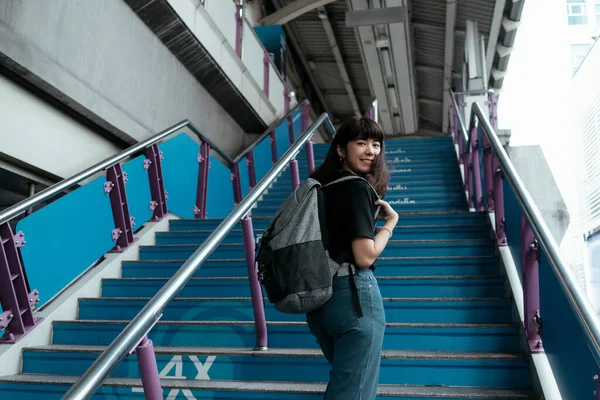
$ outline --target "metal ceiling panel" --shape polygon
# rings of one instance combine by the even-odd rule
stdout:
[[[443,97],[443,72],[433,72],[430,70],[421,69],[417,69],[417,79],[419,83],[419,89],[418,94],[419,98],[424,98],[438,100],[442,101]]]
[[[470,0],[467,2],[458,3],[458,8],[456,25],[456,29],[466,31],[466,21],[469,20],[478,22],[479,29],[480,33],[487,37],[490,32],[495,6],[495,0]]]
[[[439,0],[419,0],[412,2],[411,13],[411,20],[416,23],[424,23],[444,27],[446,20],[446,2]]]
[[[416,25],[413,30],[414,34],[414,49],[417,65],[423,65],[437,67],[444,67],[445,35],[444,28],[426,28]]]

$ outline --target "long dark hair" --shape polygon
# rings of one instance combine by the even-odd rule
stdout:
[[[355,140],[366,140],[371,139],[381,143],[381,151],[372,164],[370,172],[363,176],[375,189],[378,194],[383,197],[387,191],[390,176],[385,157],[384,132],[380,125],[372,119],[364,117],[362,118],[354,117],[347,120],[339,127],[330,147],[323,163],[311,174],[311,178],[315,179],[324,185],[339,178],[343,172],[343,162],[340,158],[337,152],[338,146],[345,151],[349,142]]]

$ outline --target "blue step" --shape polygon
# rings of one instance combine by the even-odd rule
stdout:
[[[469,323],[473,324],[494,323],[512,323],[512,309],[510,300],[502,298],[431,298],[384,298],[384,308],[387,322],[453,323]],[[167,320],[191,321],[204,320],[227,320],[252,321],[254,317],[250,298],[180,298],[172,301],[163,312],[163,318]],[[151,298],[101,298],[99,299],[79,299],[79,319],[84,320],[102,319],[111,320],[132,320]],[[285,314],[276,310],[271,303],[265,302],[265,317],[271,321],[304,321],[305,314]]]
[[[518,326],[509,324],[395,324],[387,323],[383,346],[383,350],[473,351],[514,352],[522,350]],[[225,321],[191,321],[185,323],[161,320],[149,334],[149,338],[153,341],[155,346],[212,346],[253,347],[256,343],[256,334],[253,322]],[[58,321],[53,324],[53,344],[74,345],[108,345],[124,328],[127,321],[93,321]],[[269,348],[300,348],[317,349],[318,345],[305,322],[268,322]]]
[[[233,381],[170,379],[162,379],[163,398],[184,398],[202,400],[315,400],[322,399],[326,383],[298,383]],[[429,400],[451,399],[456,400],[490,399],[499,400],[533,400],[540,397],[529,390],[475,387],[432,387],[397,385],[379,385],[376,399]],[[0,395],[3,400],[22,400],[24,396],[38,400],[55,400],[61,397],[75,381],[75,377],[55,375],[42,376],[36,375],[17,375],[6,377],[0,377]],[[111,378],[90,399],[101,400],[145,399],[142,391],[133,391],[131,387],[141,388],[141,380],[126,378]]]
[[[192,230],[213,230],[217,228],[223,220],[221,219],[183,219],[179,220],[173,220],[169,221],[169,228],[170,232]],[[271,219],[262,218],[264,219],[257,218],[253,218],[252,221],[254,229],[258,229],[265,230]],[[237,224],[234,228],[235,229],[241,230],[241,224]]]
[[[415,200],[407,198],[396,200],[391,200],[390,203],[397,212],[408,212],[431,211],[442,211],[467,210],[467,204],[465,200],[444,201],[440,202],[432,201],[425,201]],[[279,208],[277,207],[260,206],[252,211],[252,215],[257,216],[274,216]]]
[[[485,225],[474,225],[470,226],[464,225],[447,226],[441,225],[438,226],[421,227],[397,226],[394,231],[394,239],[401,240],[408,240],[412,239],[421,240],[438,240],[461,239],[476,239],[491,238],[492,233],[490,227]],[[184,244],[195,244],[199,245],[203,243],[214,230],[200,230],[195,231],[161,232],[156,234],[156,244],[161,245]],[[229,233],[222,243],[243,243],[243,236],[241,230],[234,230]],[[261,236],[264,230],[254,229],[255,236]]]
[[[385,277],[378,277],[379,285],[383,297],[392,297],[400,293],[404,296],[413,298],[434,297],[454,298],[477,297],[505,297],[504,279],[500,277],[423,277],[419,278],[409,277]],[[188,297],[250,297],[249,284],[247,278],[227,278],[211,279],[193,278],[179,294],[177,298]],[[102,297],[152,297],[167,283],[166,279],[147,278],[127,279],[106,279],[102,281]]]
[[[382,253],[380,257],[405,257],[434,256],[446,257],[459,256],[487,256],[495,254],[496,246],[492,240],[480,240],[418,241],[400,241],[392,238]],[[140,246],[139,258],[141,261],[150,260],[184,260],[189,258],[196,250],[198,246],[194,245],[167,245],[163,246]],[[243,244],[220,245],[208,259],[244,259],[245,255]]]
[[[379,384],[443,386],[486,386],[523,389],[529,386],[528,364],[524,354],[500,353],[476,353],[462,352],[458,353],[403,351],[385,352],[382,357]],[[247,348],[192,348],[180,349],[156,348],[157,368],[162,371],[176,356],[181,356],[183,375],[186,379],[195,379],[198,373],[193,362],[210,363],[210,367],[206,373],[212,380],[237,380],[260,381],[269,376],[269,381],[321,382],[328,376],[330,366],[319,351],[278,350],[257,352]],[[57,373],[75,376],[80,375],[88,369],[98,356],[99,352],[45,351],[41,350],[26,350],[23,355],[23,372],[35,374]],[[113,377],[140,378],[136,357],[128,357],[111,373]]]
[[[377,263],[378,269],[376,275],[399,276],[463,276],[467,275],[480,276],[499,275],[498,257],[494,256],[472,257],[424,257],[386,257],[378,259]],[[127,261],[122,263],[122,274],[123,278],[154,277],[170,278],[183,264],[186,259],[170,261]],[[210,260],[203,264],[194,277],[248,277],[247,269],[245,260],[241,259],[234,261]]]

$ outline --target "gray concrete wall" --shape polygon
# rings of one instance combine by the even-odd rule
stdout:
[[[0,0],[0,62],[7,66],[38,86],[69,103],[80,113],[129,142],[139,141],[184,119],[189,119],[218,146],[232,156],[241,150],[246,142],[245,133],[179,62],[125,3],[119,0]]]
[[[505,148],[522,181],[534,200],[557,243],[561,243],[569,225],[570,219],[568,210],[549,167],[544,156],[540,146],[518,146],[514,147],[506,146]]]

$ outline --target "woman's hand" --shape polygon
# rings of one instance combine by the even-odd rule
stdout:
[[[396,211],[389,205],[389,203],[383,200],[377,200],[375,204],[381,207],[380,213],[379,211],[378,219],[385,220],[393,220],[395,225],[398,220],[398,215]]]

